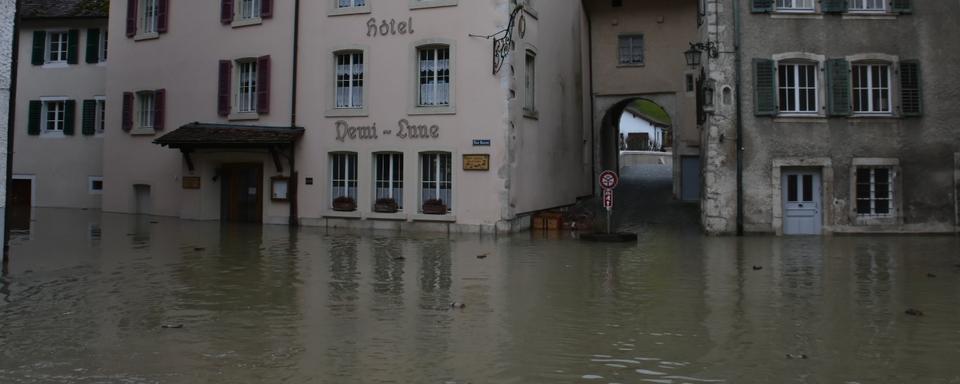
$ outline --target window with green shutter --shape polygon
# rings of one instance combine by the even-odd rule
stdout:
[[[840,13],[844,12],[848,9],[848,5],[847,0],[821,0],[821,8],[822,12],[827,13]]]
[[[31,62],[32,65],[43,65],[46,60],[46,43],[47,45],[46,31],[34,31],[33,34],[32,55]]]
[[[922,105],[921,82],[919,62],[912,60],[900,62],[900,80],[901,102],[901,112],[903,116],[913,117],[922,115]]]
[[[891,5],[891,11],[903,14],[908,14],[912,13],[912,4],[911,0],[892,0]]]
[[[100,60],[100,29],[96,28],[87,29],[87,38],[85,48],[85,62],[89,64],[97,64]]]
[[[96,134],[97,112],[97,100],[89,100],[84,100],[82,108],[82,127],[81,125],[82,134],[88,136]]]
[[[850,85],[850,64],[844,59],[831,59],[826,61],[827,82],[828,110],[829,115],[834,116],[848,116],[851,110],[850,103],[851,92]]]
[[[67,64],[78,64],[79,50],[79,30],[73,29],[68,31],[67,36]]]
[[[767,13],[773,10],[773,0],[751,0],[751,13]]]
[[[63,132],[64,135],[74,135],[76,104],[76,100],[66,100],[64,103],[64,109]]]
[[[41,124],[43,109],[43,102],[39,100],[32,100],[29,102],[28,119],[28,124],[27,131],[28,135],[39,135],[41,131]]]
[[[756,116],[774,116],[777,112],[775,76],[775,62],[770,59],[753,59],[754,76],[755,112]]]

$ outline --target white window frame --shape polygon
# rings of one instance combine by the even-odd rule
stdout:
[[[87,181],[88,189],[89,194],[94,195],[101,195],[103,192],[103,176],[89,176]],[[94,182],[96,182],[99,181],[101,185],[101,187],[99,190],[94,188]]]
[[[785,52],[773,55],[775,74],[774,79],[777,116],[789,118],[796,117],[800,118],[819,117],[826,117],[825,101],[827,97],[825,83],[825,77],[823,68],[825,68],[826,56],[818,54],[806,52]],[[816,111],[806,112],[789,112],[780,110],[780,81],[779,77],[780,71],[780,64],[810,64],[815,65],[816,97]]]
[[[383,198],[390,198],[395,200],[398,206],[398,210],[403,211],[404,189],[404,154],[400,152],[377,152],[373,154],[373,171],[374,201]],[[381,180],[381,165],[387,165],[387,169],[384,173],[386,178]],[[399,169],[399,174],[395,173],[395,169]]]
[[[413,71],[409,77],[410,103],[407,111],[409,115],[435,115],[456,114],[457,65],[455,40],[436,38],[438,39],[428,39],[412,42],[410,50],[410,67]],[[421,105],[420,100],[420,94],[421,90],[420,81],[420,55],[421,49],[435,49],[438,48],[447,48],[449,55],[448,65],[449,75],[449,81],[447,90],[448,94],[446,105]]]
[[[449,74],[449,48],[442,46],[428,46],[418,48],[418,63],[417,67],[418,85],[417,102],[419,107],[444,107],[450,105],[450,84],[451,80]],[[425,66],[431,68],[426,76],[423,74]],[[446,58],[441,56],[446,54]],[[445,70],[447,74],[442,74]],[[425,89],[430,91],[425,93]]]
[[[158,27],[159,21],[159,0],[139,0],[137,12],[138,12],[138,26],[137,33],[140,35],[155,35],[159,33]],[[152,9],[153,14],[149,14]]]
[[[136,113],[135,119],[136,129],[142,131],[155,131],[155,121],[156,95],[156,91],[141,91],[136,93],[135,101],[136,105],[135,109]]]
[[[820,102],[820,95],[821,89],[820,78],[820,68],[818,63],[814,62],[790,60],[777,61],[777,74],[776,78],[777,88],[777,100],[778,114],[796,114],[800,115],[817,114],[821,111]],[[800,86],[801,77],[800,72],[801,67],[813,72],[813,88],[808,85],[804,87]],[[808,110],[800,110],[800,104],[801,94],[805,91],[812,91],[814,96],[813,104],[808,106]],[[782,109],[781,91],[793,92],[794,102],[788,109]],[[789,86],[781,83],[781,76],[786,68],[792,68],[793,85]]]
[[[261,12],[262,8],[261,5],[263,0],[235,0],[235,19],[242,22],[258,21],[262,20]],[[249,15],[244,13],[249,10]],[[244,9],[245,5],[250,9]]]
[[[863,13],[885,13],[887,10],[887,2],[890,0],[848,0],[848,10],[852,12]],[[875,6],[870,8],[871,3],[875,5],[875,4],[879,4],[879,9]]]
[[[893,115],[893,102],[894,94],[893,73],[895,69],[893,62],[859,61],[850,61],[851,71],[850,81],[851,97],[851,107],[853,115],[879,115],[884,116]],[[886,110],[880,110],[874,105],[873,94],[876,90],[885,91],[887,96],[886,101]],[[874,78],[872,69],[875,67],[882,67],[886,69],[886,88],[881,87],[874,83],[880,78]],[[855,87],[855,80],[859,68],[865,68],[867,75],[867,84]],[[860,96],[859,90],[867,92],[866,107],[861,103],[861,110],[856,109],[857,105],[855,102]]]
[[[645,39],[644,34],[640,33],[618,34],[617,43],[617,66],[645,66]],[[627,56],[629,61],[624,62],[624,49],[623,44],[625,40],[628,41],[628,46],[629,52]],[[635,61],[633,60],[637,46],[634,41],[639,40],[639,51],[640,61]]]
[[[94,99],[96,101],[95,116],[95,136],[102,136],[105,131],[106,119],[106,96],[95,96]]]
[[[48,65],[68,65],[69,49],[69,31],[65,30],[52,30],[46,32],[44,52],[44,63]],[[51,48],[55,34],[57,36],[62,36],[62,39],[57,44],[62,46],[62,50],[56,51],[62,53],[62,55],[58,55],[57,59],[54,59],[53,54],[54,52]]]
[[[331,152],[329,155],[329,168],[330,176],[328,180],[330,191],[329,203],[331,207],[335,199],[346,196],[352,198],[359,204],[358,200],[359,160],[359,155],[355,152]],[[341,164],[342,169],[337,169],[337,159],[342,157]],[[337,178],[337,171],[341,171],[344,177]],[[351,178],[350,172],[351,164],[351,160],[354,173]],[[342,186],[337,186],[338,183],[342,183]]]
[[[102,27],[100,30],[98,46],[98,63],[106,63],[108,56],[108,29]]]
[[[235,75],[234,104],[237,115],[246,116],[257,115],[258,93],[258,64],[255,58],[236,59],[235,66]]]
[[[66,122],[66,102],[70,99],[67,97],[44,97],[40,98],[42,106],[41,111],[41,131],[43,136],[54,137],[64,137],[64,129]],[[61,108],[59,112],[59,129],[49,130],[48,125],[50,122],[48,115],[50,111],[49,109],[51,104],[59,104]],[[56,125],[56,119],[54,123]]]
[[[335,52],[334,57],[334,69],[335,73],[334,82],[334,109],[363,109],[365,105],[365,78],[366,72],[364,51],[343,51]],[[344,64],[341,64],[341,59],[348,61]],[[345,80],[340,79],[341,76],[346,76]],[[345,87],[340,85],[345,81]]]
[[[328,0],[328,16],[333,16],[357,14],[364,14],[371,13],[371,2],[374,0]],[[349,5],[342,6],[340,1],[349,1]],[[357,5],[359,1],[363,1],[361,5]]]
[[[416,9],[432,8],[441,7],[454,6],[458,5],[458,0],[410,0],[409,3],[410,3],[409,7],[411,10]]]
[[[447,207],[448,213],[453,211],[454,193],[454,180],[453,154],[450,152],[435,151],[433,152],[419,152],[419,176],[418,191],[419,209],[422,210],[422,206],[427,200],[437,198],[442,200]],[[445,165],[450,169],[449,180],[441,180],[441,170],[444,164],[441,160],[445,156],[448,162]],[[430,161],[432,164],[430,171],[432,180],[427,180],[424,170],[424,163]],[[442,193],[444,184],[448,185],[446,196]],[[431,192],[429,199],[427,195]]]
[[[816,0],[774,0],[774,7],[777,12],[811,13],[816,11]],[[809,6],[805,6],[804,2],[809,3]]]
[[[895,197],[894,176],[894,171],[892,167],[886,166],[859,166],[855,168],[856,187],[855,190],[855,210],[858,216],[885,217],[894,215],[895,210],[894,195]],[[876,177],[877,170],[887,170],[886,191],[888,197],[884,198],[878,197],[878,187]],[[887,212],[883,213],[877,212],[877,202],[886,200],[888,204]],[[862,185],[868,185],[870,189],[868,197],[861,197],[859,193],[859,187]],[[860,182],[859,178],[861,170],[869,171],[869,180],[866,184]],[[860,205],[861,201],[866,201],[870,203],[869,212],[860,212]]]
[[[525,117],[537,118],[536,97],[536,61],[537,53],[532,49],[525,50],[524,73],[524,94],[523,109]]]
[[[902,208],[903,204],[903,192],[899,159],[895,158],[853,158],[850,170],[850,197],[849,210],[851,221],[854,225],[870,226],[897,225],[903,224]],[[885,214],[876,214],[875,206],[871,203],[871,214],[859,214],[857,205],[860,200],[858,194],[858,170],[863,168],[874,169],[882,168],[889,170],[888,190],[889,196],[889,212]],[[875,196],[874,173],[871,171],[871,201]]]

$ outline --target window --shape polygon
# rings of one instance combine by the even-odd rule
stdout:
[[[778,11],[814,11],[814,0],[776,0],[776,7]]]
[[[852,74],[852,88],[853,108],[855,113],[861,113],[865,114],[876,113],[891,113],[890,82],[890,66],[887,64],[854,64],[851,66]]]
[[[536,73],[535,62],[536,57],[534,53],[528,50],[526,56],[525,79],[525,92],[524,109],[528,111],[536,111],[535,96]]]
[[[849,9],[853,11],[885,11],[885,4],[887,0],[849,0]]]
[[[894,190],[893,175],[892,169],[887,167],[858,167],[856,170],[856,211],[859,216],[888,216],[893,214],[893,194]]]
[[[452,158],[450,153],[424,153],[420,155],[421,167],[421,204],[431,200],[438,200],[447,206],[448,212],[452,207]]]
[[[436,7],[454,6],[457,5],[459,0],[410,0],[410,8],[413,9],[431,8]]]
[[[364,66],[363,59],[363,53],[359,52],[353,52],[349,53],[336,54],[336,73],[335,108],[363,108],[363,98]]]
[[[103,178],[99,176],[89,176],[88,179],[88,189],[89,193],[97,195],[102,194],[103,188]]]
[[[154,129],[155,107],[155,93],[151,91],[137,92],[138,110],[137,121],[140,129]]]
[[[644,61],[643,45],[644,45],[643,35],[619,36],[619,63],[622,65],[642,65]]]
[[[403,206],[403,155],[399,153],[380,153],[375,155],[374,159],[375,165],[375,199],[393,199],[401,210]]]
[[[783,112],[806,113],[814,113],[818,112],[818,90],[817,77],[818,73],[816,64],[799,64],[783,63],[778,65],[778,89],[779,111]]]
[[[357,153],[333,153],[331,156],[331,195],[333,200],[344,197],[352,199],[355,205],[357,197]]]
[[[261,17],[261,0],[237,0],[237,6],[238,8],[236,13],[241,20],[246,20],[257,19]]]
[[[337,0],[337,8],[365,7],[366,5],[366,0]]]
[[[52,32],[48,33],[46,63],[67,63],[68,59],[68,33],[64,31],[62,32]]]
[[[158,33],[158,22],[159,0],[140,0],[139,8],[140,10],[138,31],[143,34]]]
[[[419,71],[418,80],[418,106],[446,106],[450,105],[450,51],[448,47],[427,47],[418,49],[418,65]]]
[[[95,117],[95,121],[94,125],[96,134],[103,134],[105,130],[106,116],[105,104],[106,102],[105,97],[99,96],[94,98],[96,102]]]
[[[63,133],[65,125],[66,100],[53,100],[51,101],[44,101],[43,106],[43,119],[42,124],[44,133]]]
[[[238,113],[257,113],[257,62],[253,60],[248,61],[241,61],[237,63],[238,73],[238,77],[237,100],[236,104]]]
[[[98,54],[99,62],[107,62],[108,40],[108,32],[106,29],[102,29],[99,36],[98,50]]]

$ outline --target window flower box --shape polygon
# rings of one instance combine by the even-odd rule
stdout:
[[[374,211],[380,213],[396,213],[399,209],[398,203],[394,199],[390,198],[382,198],[376,200],[374,207]]]
[[[334,199],[333,204],[333,210],[338,211],[351,212],[356,210],[357,206],[355,199],[346,196],[342,196]]]
[[[426,214],[437,215],[444,215],[448,213],[448,208],[446,204],[444,204],[442,200],[436,199],[431,199],[424,202],[422,208],[422,213]]]

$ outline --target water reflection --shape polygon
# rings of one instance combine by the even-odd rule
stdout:
[[[0,278],[0,383],[247,382],[426,382],[483,383],[573,382],[742,383],[797,382],[904,382],[947,383],[960,381],[954,362],[960,358],[960,289],[960,270],[953,269],[960,240],[952,237],[715,238],[669,229],[646,230],[636,245],[583,244],[565,235],[490,237],[355,232],[193,222],[161,218],[40,210],[31,237],[14,240],[10,275]],[[919,319],[902,313],[908,307],[920,308],[928,315]],[[788,359],[787,354],[806,354],[809,359]],[[465,302],[466,308],[450,308],[450,302]]]

